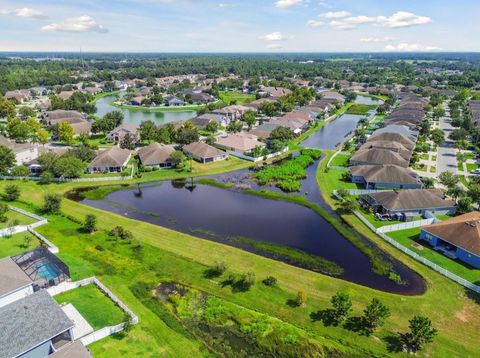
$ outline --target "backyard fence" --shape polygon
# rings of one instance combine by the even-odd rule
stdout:
[[[476,285],[461,277],[455,274],[454,274],[438,265],[423,257],[406,247],[399,243],[395,240],[391,238],[381,231],[381,228],[377,228],[370,223],[362,214],[357,211],[354,211],[353,214],[369,228],[373,232],[381,238],[409,256],[418,261],[431,268],[437,272],[441,274],[463,286],[477,293],[480,293],[480,286]],[[343,199],[336,190],[333,193],[335,197],[341,200]],[[432,218],[421,221],[429,221],[433,222],[436,218]],[[410,223],[404,223],[407,224],[412,224]]]
[[[138,323],[138,318],[122,301],[107,288],[104,284],[95,277],[90,277],[85,279],[77,281],[65,281],[59,284],[60,285],[53,286],[47,289],[50,295],[52,296],[91,284],[95,284],[103,293],[113,301],[126,313],[131,317],[133,325]]]
[[[429,225],[435,222],[437,218],[427,218],[429,219],[418,220],[396,224],[381,227],[376,230],[383,233],[384,233],[403,230],[420,227],[422,226]]]
[[[47,219],[19,208],[12,206],[8,206],[9,210],[14,211],[31,218],[39,221],[28,225],[18,225],[5,228],[0,231],[0,237],[6,237],[11,236],[18,233],[30,231],[32,229],[48,223]]]
[[[108,326],[95,331],[81,338],[80,339],[81,342],[86,346],[97,341],[105,338],[113,334],[120,332],[124,329],[124,323],[121,323],[115,326]]]
[[[27,228],[29,232],[43,242],[47,248],[51,253],[56,254],[60,251],[58,247],[56,246],[42,235],[38,233],[38,232],[34,230],[33,226],[31,226]]]

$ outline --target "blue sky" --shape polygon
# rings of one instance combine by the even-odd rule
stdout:
[[[145,52],[279,52],[296,52],[301,51],[322,52],[345,51],[480,51],[480,23],[477,18],[480,11],[480,1],[476,0],[289,0],[72,0],[65,1],[48,0],[0,0],[0,51],[78,51],[81,47],[83,51]]]

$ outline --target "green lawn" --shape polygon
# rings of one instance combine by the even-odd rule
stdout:
[[[236,102],[236,104],[242,104],[251,102],[255,100],[256,99],[255,95],[249,94],[243,92],[237,91],[219,91],[219,97],[222,102],[227,105],[229,105],[233,102]]]
[[[54,297],[59,304],[67,303],[71,303],[95,330],[108,326],[116,325],[124,321],[124,312],[98,288],[94,284],[91,284],[60,294]]]
[[[348,164],[350,157],[350,155],[341,153],[338,153],[330,163],[330,166],[346,167]]]
[[[475,170],[479,168],[479,165],[475,163],[467,163],[466,165],[468,173],[469,172],[473,170]]]
[[[28,225],[33,223],[37,221],[37,220],[12,210],[8,210],[5,216],[8,219],[4,222],[0,222],[0,229],[3,229],[8,227],[12,225],[14,226],[19,225]]]
[[[23,252],[30,250],[39,246],[39,242],[37,238],[28,232],[14,234],[10,237],[0,237],[0,259],[6,257],[10,256],[14,256]],[[25,237],[29,237],[29,241],[28,245],[26,245]]]
[[[360,211],[364,218],[366,218],[368,222],[372,224],[375,228],[380,228],[380,227],[392,225],[402,223],[401,221],[393,221],[395,220],[389,221],[390,220],[382,221],[378,219],[377,219],[373,213],[368,213],[364,210],[360,208]]]
[[[377,107],[377,105],[361,104],[356,103],[352,105],[351,105],[346,112],[346,114],[364,115],[368,115],[369,112]]]
[[[465,265],[459,261],[450,258],[432,249],[428,244],[420,242],[418,239],[420,232],[420,228],[411,229],[393,232],[386,234],[406,247],[436,264],[459,276],[460,276],[473,283],[480,283],[480,270]]]

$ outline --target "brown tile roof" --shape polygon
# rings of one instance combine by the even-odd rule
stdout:
[[[189,153],[197,157],[202,158],[209,158],[221,156],[226,154],[225,152],[212,146],[200,141],[189,144],[183,147],[184,152]]]
[[[153,143],[149,145],[138,150],[138,154],[143,165],[156,165],[162,163],[169,162],[171,154],[176,151],[173,146],[157,143]]]
[[[445,221],[423,227],[424,230],[452,244],[476,255],[480,257],[480,212],[474,212],[468,213]]]
[[[403,190],[383,192],[372,193],[368,195],[375,200],[376,204],[380,205],[389,210],[399,210],[430,209],[451,207],[455,207],[455,202],[450,200],[443,199],[443,194],[441,190],[417,189],[411,189],[409,190]]]
[[[48,111],[46,112],[46,116],[50,121],[59,120],[65,120],[69,118],[84,118],[84,117],[80,112],[73,110],[65,110],[60,109],[52,111]]]
[[[27,286],[27,285],[32,284],[32,280],[28,276],[10,257],[8,257],[0,260],[0,297],[14,291]]]
[[[386,164],[388,165],[361,165],[352,167],[350,170],[353,176],[360,176],[364,178],[366,182],[373,183],[393,183],[402,185],[409,184],[423,184],[415,172],[408,168],[401,167],[396,165]]]

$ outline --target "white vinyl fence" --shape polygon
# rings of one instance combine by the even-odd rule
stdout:
[[[381,238],[389,243],[409,256],[429,267],[441,274],[463,286],[477,293],[480,293],[480,286],[476,285],[461,277],[455,274],[454,274],[440,266],[423,257],[406,247],[396,241],[388,236],[383,232],[372,225],[362,214],[357,211],[354,211],[354,215],[366,225],[370,230],[376,234]],[[332,193],[338,198],[342,201],[342,198],[336,190]],[[435,220],[434,218],[426,219],[427,220]]]
[[[378,228],[377,231],[384,233],[403,230],[420,227],[434,223],[436,220],[436,218],[427,218],[429,219],[418,220],[407,222],[385,226]]]
[[[18,225],[5,228],[0,231],[0,237],[10,236],[18,233],[30,231],[30,230],[40,226],[48,223],[47,219],[19,208],[12,206],[8,206],[9,210],[11,210],[34,219],[37,220],[36,222],[28,225]]]
[[[99,289],[127,314],[131,317],[131,323],[136,325],[139,321],[138,316],[133,313],[129,308],[100,281],[95,277],[92,277],[73,282],[65,281],[56,286],[51,287],[47,289],[48,293],[52,296],[87,285],[92,284],[96,285]],[[84,345],[87,345],[109,336],[110,335],[123,331],[125,323],[121,323],[117,325],[104,327],[85,336],[80,339]],[[103,314],[100,311],[99,314]]]

